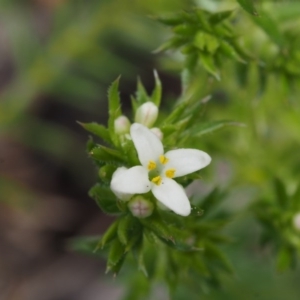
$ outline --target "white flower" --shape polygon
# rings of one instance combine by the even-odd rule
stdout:
[[[179,215],[186,216],[190,214],[191,208],[189,201],[182,186],[172,179],[178,177],[183,176],[201,169],[207,166],[211,161],[210,155],[202,151],[194,149],[180,149],[168,151],[164,154],[163,146],[158,137],[147,128],[140,124],[134,123],[130,129],[131,137],[137,151],[141,166],[135,166],[129,169],[123,167],[116,170],[112,177],[111,186],[112,191],[119,197],[124,200],[128,200],[130,195],[147,193],[151,190],[156,199],[173,211]]]
[[[141,105],[137,110],[135,116],[135,122],[142,124],[148,127],[151,127],[155,122],[157,118],[158,114],[158,107],[152,102],[148,101]]]

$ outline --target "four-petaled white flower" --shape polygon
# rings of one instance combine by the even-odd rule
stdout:
[[[111,183],[111,189],[118,197],[124,200],[128,200],[133,194],[141,194],[149,192],[151,190],[156,199],[177,214],[185,216],[190,214],[191,208],[189,200],[182,186],[172,179],[178,177],[183,176],[201,169],[207,166],[211,161],[210,155],[202,151],[194,149],[182,149],[172,150],[165,153],[161,142],[157,136],[144,126],[137,123],[131,124],[130,133],[136,149],[141,166],[137,166],[127,169],[123,167],[117,169],[113,175]]]

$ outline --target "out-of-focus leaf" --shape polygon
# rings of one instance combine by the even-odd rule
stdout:
[[[281,272],[285,271],[290,268],[294,265],[294,258],[293,249],[286,246],[282,246],[277,256],[277,263],[276,261],[277,270]]]
[[[255,1],[253,0],[237,0],[237,1],[244,10],[248,12],[248,13],[252,15],[257,16],[259,15],[254,4]]]
[[[220,249],[217,248],[213,243],[207,242],[205,244],[204,253],[207,258],[215,261],[226,271],[229,273],[233,273],[233,269],[231,264],[227,258]]]
[[[202,65],[206,70],[208,72],[215,77],[218,81],[220,80],[220,76],[219,71],[216,67],[213,60],[213,57],[209,54],[201,52],[200,56],[200,60],[202,64]]]
[[[101,239],[101,236],[94,236],[90,237],[79,237],[71,239],[68,243],[67,246],[74,251],[76,251],[82,253],[91,255],[95,255],[95,250],[98,244]]]
[[[268,35],[270,39],[280,47],[284,47],[286,43],[285,42],[284,38],[278,27],[278,23],[272,19],[272,17],[265,12],[263,12],[260,17],[256,18],[253,19],[254,22]]]
[[[107,213],[108,214],[116,214],[120,213],[120,211],[117,205],[117,199],[116,197],[110,189],[109,187],[104,187],[99,184],[96,184],[91,188],[89,192],[89,196],[94,199],[103,212]]]
[[[80,125],[86,130],[94,134],[104,140],[105,142],[112,143],[108,129],[104,126],[100,124],[94,123],[96,122],[88,123],[76,122]]]
[[[188,134],[195,137],[199,137],[205,134],[211,133],[215,131],[223,128],[229,126],[237,126],[241,127],[245,126],[244,124],[232,121],[227,121],[223,120],[225,121],[215,121],[211,122],[201,123],[198,125],[193,126],[190,130],[189,128]]]
[[[278,178],[275,178],[274,181],[274,185],[276,196],[276,198],[277,202],[282,209],[283,209],[287,208],[290,204],[289,202],[290,200],[288,195],[287,194],[284,183]]]
[[[212,24],[216,25],[221,22],[227,19],[232,15],[233,11],[232,10],[228,10],[226,11],[218,12],[210,16],[209,19]]]

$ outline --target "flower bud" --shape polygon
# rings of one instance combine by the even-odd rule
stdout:
[[[134,197],[129,201],[128,205],[130,212],[131,210],[132,215],[138,218],[145,218],[151,215],[153,211],[154,207],[153,203],[147,200],[143,197],[139,195]]]
[[[163,134],[161,130],[159,128],[155,127],[153,128],[151,128],[150,131],[153,132],[161,141],[163,138]]]
[[[115,133],[120,135],[123,134],[129,133],[130,128],[130,124],[131,125],[129,120],[126,116],[122,115],[115,119],[114,124]]]
[[[148,101],[140,106],[137,110],[135,116],[135,122],[142,124],[148,127],[151,127],[155,122],[157,118],[158,114],[158,107],[152,102]]]
[[[294,216],[293,220],[293,224],[295,229],[299,231],[300,231],[300,212],[299,212]]]

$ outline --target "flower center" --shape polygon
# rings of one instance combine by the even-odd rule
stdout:
[[[159,160],[161,164],[165,165],[165,164],[170,160],[163,155],[160,155]]]
[[[162,182],[162,177],[161,176],[157,176],[153,178],[152,178],[151,182],[152,182],[157,185],[160,185]]]
[[[163,173],[163,165],[165,165],[168,163],[169,159],[163,155],[160,155],[158,163],[152,160],[149,161],[147,167],[149,171],[149,180],[154,183],[154,184],[159,185],[162,183],[163,177],[172,178],[175,176],[176,169],[172,168],[168,169]]]
[[[156,163],[154,161],[150,160],[148,164],[148,170],[150,171],[155,169],[156,167]]]
[[[176,169],[173,168],[166,170],[165,174],[167,176],[165,177],[172,178],[175,176]]]

